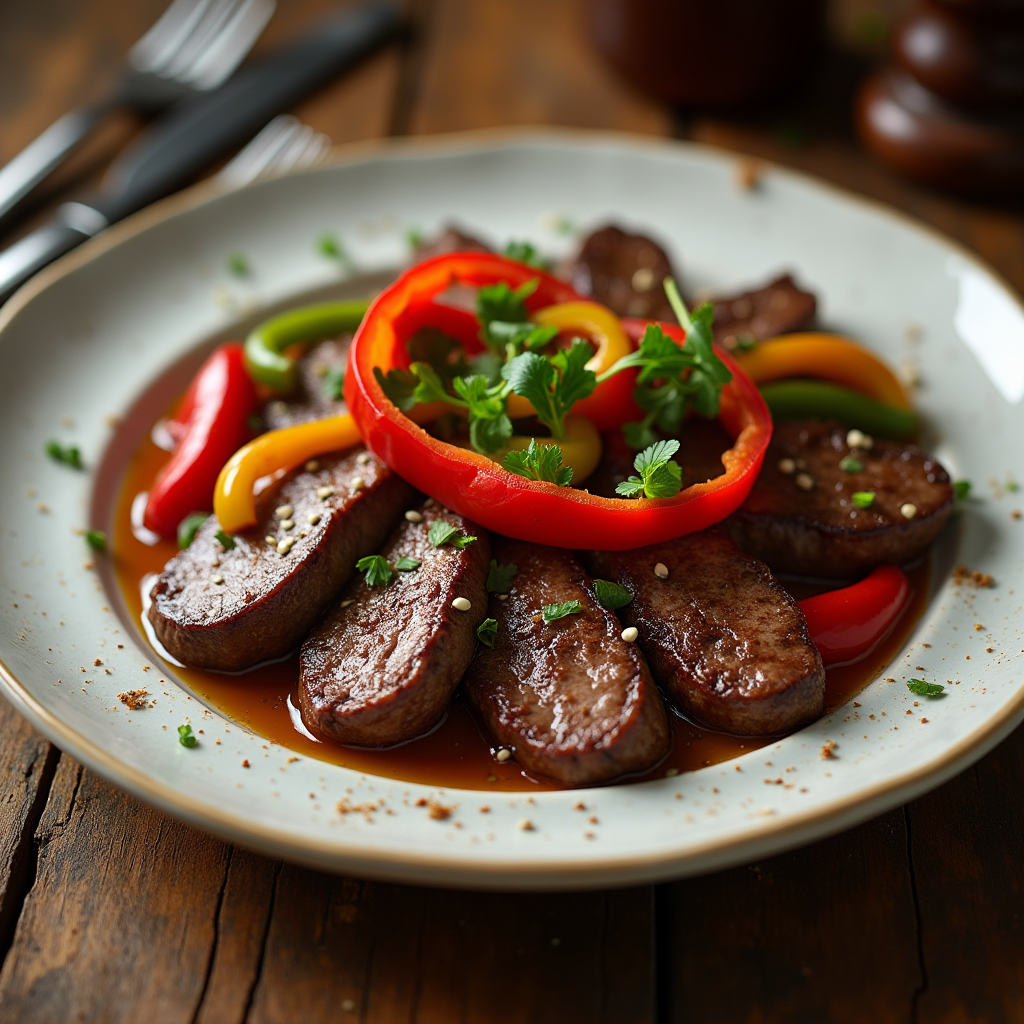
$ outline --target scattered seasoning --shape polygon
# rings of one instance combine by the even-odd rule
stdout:
[[[326,485],[318,488],[316,492],[318,498],[322,499],[326,499],[334,495],[335,492],[333,486]]]
[[[872,437],[857,429],[851,429],[846,436],[846,443],[848,447],[855,449],[870,450],[873,446],[874,442]]]
[[[628,590],[616,583],[600,579],[594,579],[593,582],[596,596],[599,603],[608,610],[617,610],[629,604],[634,597]]]
[[[100,530],[88,530],[85,534],[85,538],[86,542],[91,549],[99,553],[105,553],[107,550],[107,536],[105,532]]]
[[[668,568],[662,561],[655,564],[654,571],[655,576],[663,580],[668,578],[669,572]]]
[[[81,471],[85,468],[81,458],[81,454],[78,446],[62,446],[57,440],[51,440],[45,443],[45,453],[56,462]]]
[[[735,175],[737,185],[746,192],[758,188],[761,183],[762,170],[759,164],[751,159],[742,159],[737,163]]]
[[[275,510],[275,514],[278,519],[284,521],[290,520],[293,515],[293,506],[290,504],[285,504],[280,506]]]
[[[535,830],[535,827],[530,819],[523,818],[517,822],[517,828],[522,831],[531,831]]]
[[[500,748],[495,755],[496,759],[500,762],[508,761],[512,757],[511,751],[505,748]]]
[[[481,643],[488,647],[493,648],[495,643],[497,632],[497,623],[495,619],[491,618],[486,618],[477,629],[476,634]]]
[[[251,768],[251,765],[248,759],[246,759],[241,763],[241,767],[246,768]]]
[[[454,599],[451,604],[452,608],[458,611],[467,612],[471,610],[472,605],[469,599],[460,596]]]
[[[578,600],[563,602],[546,605],[542,607],[542,614],[544,621],[549,623],[570,615],[582,613],[583,609],[581,602]]]
[[[193,734],[191,725],[186,723],[178,727],[178,740],[181,745],[187,748],[194,748],[198,743],[197,737]]]
[[[875,492],[865,491],[852,492],[851,499],[852,503],[859,509],[866,509],[871,507],[875,500]]]
[[[297,538],[291,537],[285,537],[277,543],[277,551],[279,555],[287,555],[295,544]]]
[[[777,469],[782,473],[786,475],[792,475],[796,470],[796,462],[791,458],[782,458],[777,464]]]
[[[965,583],[980,588],[990,588],[994,586],[994,580],[991,574],[983,573],[978,570],[971,571],[966,566],[960,565],[954,568],[952,579],[955,586],[960,586]]]
[[[912,503],[904,503],[900,508],[900,514],[905,518],[909,520],[915,518],[918,512],[917,506]]]
[[[977,622],[974,626],[974,630],[979,632],[983,630],[984,628],[983,624]]]
[[[795,482],[798,488],[808,492],[814,489],[815,484],[813,479],[807,472],[801,472],[796,477]]]
[[[236,548],[236,541],[223,530],[221,529],[214,534],[215,538],[221,545],[224,550],[231,550]]]
[[[319,460],[314,459],[306,461],[304,468],[306,472],[313,473],[319,470],[320,466]]]
[[[1011,518],[1014,520],[1019,520],[1022,518],[1022,514],[1021,510],[1016,510],[1011,511]]]
[[[819,757],[823,760],[836,758],[836,756],[834,752],[838,745],[834,740],[827,740],[822,746],[819,753]]]
[[[857,459],[851,456],[847,456],[840,460],[839,465],[840,470],[849,473],[861,473],[864,469],[864,463]]]
[[[427,801],[428,817],[434,820],[446,820],[452,815],[454,808],[442,804],[436,801]]]
[[[932,697],[941,695],[945,688],[942,684],[926,682],[928,681],[914,678],[907,681],[907,688],[916,695],[921,696]]]
[[[623,629],[621,633],[621,639],[627,643],[632,643],[636,641],[638,637],[638,631],[636,627],[631,626]]]
[[[502,565],[492,558],[490,562],[486,584],[487,591],[498,595],[502,598],[506,598],[518,570],[516,565],[511,563]]]
[[[118,699],[128,707],[132,711],[146,707],[146,699],[148,696],[148,691],[144,689],[137,689],[118,694]]]
[[[423,521],[423,517],[421,513],[415,510],[409,510],[405,512],[405,520],[411,523],[420,523]]]

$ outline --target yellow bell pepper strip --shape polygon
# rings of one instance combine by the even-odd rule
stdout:
[[[309,305],[290,310],[262,322],[251,331],[244,343],[246,369],[252,379],[282,393],[292,392],[298,383],[298,371],[295,361],[282,354],[290,347],[297,344],[309,345],[343,333],[357,329],[370,304],[370,300],[360,299],[328,302]]]
[[[878,402],[901,409],[911,409],[911,403],[903,386],[888,366],[867,349],[840,335],[808,332],[781,336],[761,343],[748,350],[735,352],[734,356],[747,375],[757,384],[789,378],[806,377],[821,379],[853,389]]]
[[[590,419],[572,414],[565,418],[565,439],[557,441],[562,454],[562,465],[573,469],[572,484],[579,484],[596,470],[602,456],[602,444],[599,432]],[[486,456],[501,465],[509,451],[525,451],[535,439],[538,445],[552,444],[553,438],[533,437],[514,435],[500,451]]]
[[[352,415],[344,415],[301,424],[263,434],[237,451],[221,469],[214,493],[214,512],[223,530],[230,535],[254,525],[257,520],[253,487],[258,479],[278,471],[291,469],[318,455],[351,447],[361,442],[360,434]]]
[[[767,383],[760,390],[774,418],[778,421],[806,419],[835,419],[845,426],[862,430],[871,435],[892,440],[914,440],[918,431],[918,417],[914,411],[880,403],[856,391],[836,385],[815,380],[800,379]]]

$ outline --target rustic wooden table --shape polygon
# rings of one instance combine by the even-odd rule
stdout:
[[[305,1020],[544,1022],[1024,1021],[1024,732],[1019,731],[969,771],[926,797],[837,837],[768,861],[674,884],[603,893],[529,896],[437,891],[330,876],[266,859],[202,834],[126,796],[56,749],[0,701],[0,1022],[263,1022]],[[437,132],[515,123],[569,125],[696,139],[779,161],[896,205],[966,243],[1024,292],[1024,210],[957,201],[905,183],[866,159],[849,136],[847,112],[857,62],[831,52],[824,59],[808,99],[745,120],[686,117],[636,94],[601,66],[582,38],[573,0],[412,0],[415,32],[294,111],[338,143],[396,134]],[[164,0],[37,0],[0,8],[0,163],[60,114],[109,82],[120,56],[160,12]],[[23,228],[41,219],[67,191],[91,182],[136,125],[127,116],[111,124],[49,187]],[[327,0],[284,0],[261,45],[273,44],[331,5]]]

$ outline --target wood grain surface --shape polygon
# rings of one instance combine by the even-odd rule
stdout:
[[[276,862],[218,841],[141,804],[61,754],[0,702],[0,1024],[46,1022],[322,1022],[679,1022],[1012,1022],[1024,1020],[1024,882],[1024,734],[1020,730],[974,768],[924,798],[842,835],[767,861],[675,884],[601,893],[532,896],[448,892],[335,877]],[[410,34],[295,109],[297,115],[338,142],[517,123],[548,123],[692,138],[787,164],[895,205],[949,233],[992,263],[1019,290],[1024,290],[1024,210],[958,201],[901,181],[860,152],[848,132],[850,94],[864,68],[856,57],[826,50],[802,99],[729,120],[672,110],[635,92],[599,62],[581,32],[579,7],[569,0],[409,0]],[[0,6],[0,164],[61,114],[114,81],[120,57],[161,11],[163,0],[38,0]],[[41,193],[28,215],[0,236],[3,245],[44,218],[57,201],[98,180],[113,153],[139,126],[134,116],[116,117]],[[325,0],[283,0],[259,47],[271,47],[334,6]]]

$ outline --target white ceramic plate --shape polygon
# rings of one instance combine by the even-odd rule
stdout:
[[[989,750],[1024,717],[1019,594],[1024,594],[1024,524],[1010,517],[1024,497],[1005,490],[1007,479],[1024,480],[1024,314],[1010,291],[971,255],[900,215],[783,170],[767,169],[757,189],[738,188],[735,158],[694,146],[599,135],[529,132],[454,137],[340,151],[331,166],[224,195],[207,186],[160,205],[84,246],[34,281],[0,313],[0,358],[5,366],[0,427],[0,657],[5,694],[54,742],[135,795],[230,840],[319,867],[377,877],[450,885],[535,889],[619,885],[685,875],[752,859],[846,828],[936,786]],[[169,365],[240,316],[338,283],[339,270],[317,255],[313,242],[325,231],[338,232],[355,263],[369,271],[396,267],[406,254],[405,229],[432,230],[453,217],[497,240],[528,237],[546,252],[567,249],[558,218],[586,227],[613,218],[666,240],[689,287],[745,285],[788,267],[819,294],[822,322],[920,370],[919,405],[933,429],[934,447],[954,475],[973,479],[978,496],[944,537],[936,595],[905,651],[858,701],[796,734],[732,762],[660,781],[579,791],[492,795],[482,815],[483,793],[424,787],[368,776],[307,758],[288,764],[287,751],[208,713],[203,744],[191,751],[174,742],[177,724],[202,717],[196,701],[174,685],[153,687],[152,656],[118,615],[89,559],[79,531],[114,486],[108,417],[122,415]],[[46,459],[42,444],[53,435],[78,444],[92,472],[75,473]],[[959,680],[945,697],[915,706],[903,679]],[[944,575],[955,560],[995,576],[995,588],[956,587]],[[115,695],[148,683],[158,706],[131,714]],[[246,253],[254,272],[248,284],[232,283],[223,266],[234,250]],[[381,804],[377,813],[339,815],[335,804],[344,795],[353,804]],[[420,797],[455,807],[448,820],[432,820]],[[573,806],[582,799],[601,824],[592,827]],[[833,760],[818,756],[827,739],[837,744]]]

